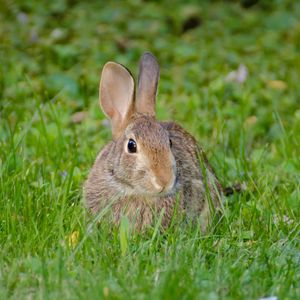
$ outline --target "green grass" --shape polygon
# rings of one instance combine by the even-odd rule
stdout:
[[[202,2],[201,6],[178,1],[168,2],[129,1],[125,3],[105,4],[101,1],[78,2],[74,1],[2,1],[0,16],[0,291],[0,299],[167,299],[258,299],[265,296],[276,296],[280,299],[300,299],[300,111],[300,6],[298,1],[264,1],[248,9],[242,8],[238,2]],[[151,50],[157,57],[162,68],[157,108],[159,119],[175,119],[194,135],[205,149],[223,185],[244,181],[247,185],[247,192],[226,199],[224,217],[204,235],[187,225],[175,224],[165,232],[160,231],[158,225],[141,234],[130,233],[125,219],[120,229],[111,227],[103,214],[94,220],[87,214],[82,203],[82,185],[97,153],[110,137],[110,131],[98,106],[98,86],[101,67],[108,60],[117,61],[129,67],[136,76],[138,59],[145,50]],[[228,73],[238,68],[243,63],[248,69],[248,79],[242,84],[225,80]],[[184,32],[181,28],[195,14],[201,26]],[[74,123],[71,118],[77,111],[86,113],[80,122]]]

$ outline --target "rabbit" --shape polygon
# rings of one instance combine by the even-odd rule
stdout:
[[[174,121],[164,122],[156,120],[155,106],[159,73],[159,66],[157,60],[150,52],[146,52],[140,59],[137,93],[135,96],[135,84],[132,75],[123,65],[109,61],[103,66],[99,89],[99,101],[103,112],[110,119],[112,130],[112,139],[99,153],[84,185],[84,193],[85,203],[89,211],[94,214],[98,213],[111,203],[112,214],[114,222],[118,225],[123,214],[133,223],[135,228],[141,229],[153,224],[155,216],[162,214],[162,227],[169,227],[175,208],[186,218],[194,220],[200,220],[201,228],[205,230],[210,221],[212,211],[221,211],[221,204],[223,189],[213,170],[209,164],[202,149],[197,143],[194,137]]]

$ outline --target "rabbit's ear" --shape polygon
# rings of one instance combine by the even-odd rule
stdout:
[[[159,78],[159,66],[157,60],[151,53],[147,52],[142,56],[139,67],[138,87],[136,106],[136,111],[140,113],[145,113],[150,115],[155,116],[155,103],[157,91],[157,87]]]
[[[103,68],[100,82],[99,91],[99,99],[101,107],[103,111],[111,121],[113,138],[118,138],[122,133],[126,127],[127,123],[133,112],[134,106],[134,81],[131,75],[127,69],[121,65],[113,62],[107,62]]]

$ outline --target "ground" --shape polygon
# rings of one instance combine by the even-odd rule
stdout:
[[[186,299],[258,299],[272,296],[281,299],[300,299],[300,193],[299,188],[300,150],[300,3],[296,1],[260,1],[252,6],[246,5],[252,1],[226,1],[165,2],[133,1],[108,3],[100,1],[24,1],[2,0],[0,18],[0,299]],[[85,210],[82,198],[82,185],[97,153],[111,136],[108,124],[98,106],[98,87],[101,68],[109,59],[128,66],[136,77],[139,57],[147,49],[157,56],[162,69],[157,106],[158,117],[162,120],[175,120],[194,135],[203,147],[224,186],[244,181],[247,190],[224,200],[224,216],[204,234],[194,227],[176,222],[166,231],[161,231],[159,221],[147,231],[139,234],[130,232],[125,218],[119,228],[112,228],[102,214],[93,219]]]

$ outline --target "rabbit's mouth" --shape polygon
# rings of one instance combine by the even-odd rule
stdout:
[[[164,187],[157,193],[155,194],[158,195],[161,197],[169,196],[175,193],[178,189],[179,182],[178,180],[178,176],[175,176],[173,183],[169,185]]]

